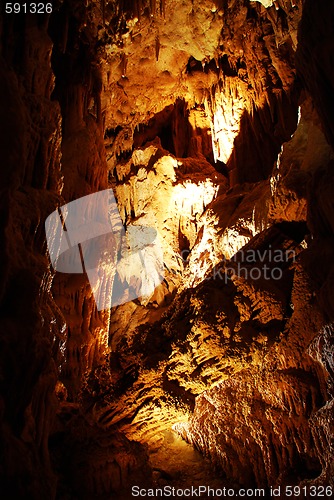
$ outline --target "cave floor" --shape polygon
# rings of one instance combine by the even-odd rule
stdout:
[[[219,474],[214,471],[208,459],[204,457],[191,445],[186,442],[172,429],[169,430],[163,429],[156,435],[157,441],[156,447],[150,442],[149,449],[150,464],[153,470],[153,484],[150,488],[162,488],[165,486],[172,488],[185,490],[192,487],[197,488],[202,485],[209,486],[214,489],[228,487],[227,481],[219,477]],[[122,495],[119,500],[128,500],[131,496],[131,491]],[[212,495],[209,497],[202,494],[201,499],[213,498]],[[176,498],[189,498],[189,495],[183,495]]]
[[[209,461],[204,457],[191,445],[187,443],[173,430],[163,430],[162,435],[163,439],[159,447],[150,451],[150,460],[154,473],[155,482],[159,486],[166,484],[180,488],[188,488],[192,486],[196,486],[208,484],[213,487],[227,486],[215,474]]]

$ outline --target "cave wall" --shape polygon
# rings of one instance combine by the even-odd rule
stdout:
[[[86,278],[55,274],[50,265],[45,240],[45,221],[48,215],[66,202],[107,187],[107,170],[100,117],[92,115],[84,101],[98,95],[94,82],[95,71],[88,56],[82,68],[81,48],[77,51],[70,45],[62,63],[70,73],[58,74],[57,59],[64,49],[53,39],[55,27],[48,16],[22,16],[1,17],[1,144],[2,158],[1,181],[2,229],[1,320],[1,486],[3,498],[55,498],[57,490],[60,496],[68,474],[73,482],[88,491],[88,499],[92,491],[121,490],[132,474],[145,480],[150,477],[145,450],[141,446],[132,444],[115,430],[93,438],[93,444],[83,452],[89,427],[77,405],[71,403],[57,416],[60,401],[77,399],[87,373],[97,364],[102,365],[106,360],[109,312],[98,313]],[[80,469],[76,469],[76,457],[92,454],[92,446],[106,451],[99,464],[94,458],[94,483],[82,485]],[[59,463],[69,468],[65,474],[58,470]],[[67,458],[63,445],[74,451]],[[74,76],[76,63],[79,69],[78,82]],[[61,13],[65,25],[67,15]],[[93,89],[87,82],[91,77]]]
[[[79,27],[85,12],[78,5],[65,2],[50,20],[49,30],[54,46],[52,54],[52,66],[56,82],[52,98],[60,103],[62,118],[62,170],[64,181],[62,195],[65,202],[70,202],[83,196],[108,188],[107,173],[100,106],[101,78],[99,70],[94,64],[94,48],[80,37]],[[85,376],[97,365],[102,364],[108,351],[108,336],[109,312],[97,310],[87,276],[57,273],[53,285],[53,293],[57,298],[57,303],[63,313],[67,327],[66,356],[61,367],[61,378],[71,400],[77,400]]]
[[[268,230],[285,221],[293,235],[296,222],[304,223],[305,240],[292,243],[297,255],[296,262],[288,269],[282,282],[276,283],[268,290],[265,283],[250,283],[241,279],[229,284],[226,303],[217,274],[192,290],[179,295],[157,324],[139,328],[133,314],[125,321],[127,341],[123,338],[120,316],[116,315],[117,326],[111,322],[112,346],[120,361],[117,370],[122,369],[125,394],[101,411],[98,423],[105,428],[124,421],[128,414],[136,415],[131,426],[124,422],[124,431],[130,436],[143,441],[149,439],[140,427],[148,420],[157,394],[165,404],[167,392],[196,409],[188,422],[174,425],[181,435],[204,453],[229,477],[244,485],[303,484],[331,484],[332,472],[328,456],[330,448],[331,396],[331,370],[324,358],[331,348],[330,333],[325,327],[329,308],[322,306],[309,271],[318,274],[315,256],[323,245],[323,241],[316,250],[312,242],[316,232],[310,222],[320,200],[313,201],[313,183],[322,178],[323,168],[331,159],[333,154],[311,99],[301,94],[301,118],[296,132],[289,142],[297,117],[295,96],[300,84],[293,69],[293,52],[296,48],[296,32],[290,24],[295,7],[279,2],[279,8],[270,9],[268,16],[277,29],[275,43],[273,37],[264,38],[271,58],[259,57],[265,77],[250,85],[251,105],[261,108],[254,113],[250,110],[242,116],[240,133],[234,141],[234,150],[224,172],[230,169],[229,180],[232,191],[223,190],[201,215],[197,239],[187,259],[189,274],[193,280],[204,260],[208,264],[196,285],[213,265],[220,265],[224,277],[224,263],[219,258],[229,258],[247,242],[250,249],[257,249],[256,234],[267,239],[267,247],[277,248],[277,234]],[[225,88],[233,97],[231,107],[238,110],[237,92],[244,96],[243,81],[246,77],[240,61],[226,64],[226,57],[223,62]],[[242,47],[237,35],[238,22],[245,28],[241,5],[224,13],[228,30],[229,16],[236,16],[231,23],[233,31],[232,54]],[[154,391],[147,388],[145,404],[139,390],[151,376],[155,381]],[[204,106],[210,116],[210,99],[220,102],[219,90],[211,94]],[[217,229],[204,238],[202,233],[217,220]],[[196,74],[196,59],[188,62],[188,73]],[[256,64],[253,54],[245,60],[248,71]],[[202,71],[212,78],[214,71],[202,61]],[[277,138],[277,149],[265,139],[266,133]],[[266,83],[271,90],[277,84],[276,97],[266,94]],[[268,20],[263,17],[261,28],[270,32]],[[256,25],[256,15],[248,12],[247,20]],[[321,221],[317,219],[317,232],[328,218],[327,214]],[[331,192],[330,174],[323,181]],[[323,297],[330,298],[329,281]],[[261,136],[260,152],[254,138]],[[187,280],[187,269],[182,274],[182,284]],[[126,83],[128,92],[132,84],[130,76]],[[223,96],[225,108],[232,101]],[[248,180],[250,185],[234,185]],[[264,94],[269,103],[260,102]],[[315,259],[306,266],[312,254]],[[260,97],[255,96],[258,84]],[[129,408],[124,413],[125,400]],[[256,47],[261,55],[260,42]],[[308,36],[300,34],[301,41]]]
[[[106,129],[115,131],[111,141],[106,141],[109,159],[108,164],[112,170],[119,155],[131,149],[133,136],[138,126],[154,119],[157,127],[159,114],[182,98],[187,105],[190,116],[190,128],[188,153],[207,152],[205,147],[208,128],[214,148],[215,159],[227,164],[233,182],[253,182],[267,177],[283,141],[288,140],[296,125],[296,111],[299,88],[294,67],[294,53],[297,43],[297,28],[301,15],[301,2],[281,2],[281,9],[266,9],[259,3],[238,1],[219,4],[214,7],[204,4],[171,1],[163,17],[154,12],[151,21],[134,19],[127,23],[125,31],[116,42],[112,37],[110,24],[101,25],[99,36],[103,35],[106,45],[102,57],[103,67],[109,69],[102,71],[102,113]],[[160,127],[166,117],[161,113]],[[185,19],[185,24],[180,27],[179,19]],[[203,142],[203,146],[194,146],[196,142]],[[170,152],[175,153],[175,144]],[[237,147],[233,148],[234,139]]]
[[[148,457],[158,431],[173,428],[209,458],[228,478],[246,486],[297,483],[332,484],[331,444],[333,369],[332,360],[332,183],[333,147],[331,108],[331,6],[305,1],[299,35],[296,73],[294,60],[303,2],[279,0],[269,7],[249,1],[210,2],[89,2],[86,6],[75,0],[58,2],[51,17],[1,17],[1,190],[2,246],[1,273],[1,391],[2,483],[8,496],[41,498],[72,493],[87,498],[124,491],[136,476],[143,485],[152,481]],[[149,300],[138,300],[109,311],[97,312],[86,276],[54,275],[46,255],[44,220],[58,206],[104,188],[113,187],[124,224],[153,224],[165,243],[166,278]],[[288,262],[278,283],[250,282],[241,278],[225,279],[226,263],[246,245],[247,249],[290,248],[297,254],[296,262]],[[302,116],[296,130],[299,104]]]
[[[59,203],[63,183],[60,164],[61,152],[61,116],[59,104],[49,99],[55,83],[50,61],[52,44],[47,32],[47,20],[27,19],[19,18],[7,22],[1,17],[1,84],[1,234],[1,464],[1,489],[4,498],[22,497],[43,498],[55,495],[56,478],[50,462],[48,440],[57,405],[54,389],[58,377],[57,366],[59,361],[58,344],[64,329],[64,320],[50,292],[52,277],[48,260],[45,253],[44,221],[47,216]],[[21,36],[16,38],[17,29]]]
[[[132,206],[145,200],[129,200],[126,191],[135,189],[133,183],[123,183],[122,179],[133,145],[143,147],[158,135],[164,148],[178,157],[203,157],[218,171],[215,185],[220,184],[221,193],[226,182],[219,177],[221,173],[228,177],[230,185],[245,181],[254,182],[268,177],[282,141],[288,139],[295,127],[298,92],[293,65],[293,52],[296,46],[296,32],[301,5],[284,5],[280,12],[253,3],[247,6],[240,1],[213,7],[171,2],[167,10],[150,4],[150,17],[144,3],[141,7],[143,16],[135,15],[131,7],[109,2],[103,11],[98,3],[92,2],[85,8],[75,1],[61,3],[49,20],[49,33],[53,43],[52,62],[56,83],[52,98],[60,103],[63,121],[62,147],[63,199],[68,201],[110,186],[116,187],[120,209],[125,225],[138,217],[139,209]],[[71,398],[78,399],[84,378],[107,357],[108,344],[109,313],[97,313],[85,276],[68,276],[57,273],[53,286],[57,301],[67,324],[66,356],[62,365],[62,379]],[[198,229],[196,220],[190,222],[186,213],[179,221],[179,235],[174,238],[175,227],[169,237],[173,253],[181,253],[194,245]],[[179,275],[175,281],[174,265],[168,259],[170,290],[160,290],[160,296],[171,295],[183,277]],[[183,180],[193,175],[192,170],[202,169],[203,180],[210,167],[203,162],[189,169]],[[186,31],[179,32],[179,18],[186,18]],[[226,121],[233,111],[236,117],[232,124]],[[126,174],[136,176],[135,170],[139,167],[137,158],[134,170]],[[194,219],[201,217],[199,213],[190,215]],[[162,213],[159,225],[161,229],[164,221]],[[225,135],[228,139],[225,153]],[[223,126],[218,135],[215,130]],[[140,179],[138,187],[145,185]],[[196,182],[201,183],[200,173]],[[216,153],[212,153],[212,142]]]
[[[117,368],[121,393],[114,401],[102,406],[98,414],[98,424],[106,429],[117,423],[128,435],[143,442],[147,441],[156,399],[164,406],[164,417],[180,435],[211,459],[217,468],[224,471],[226,478],[248,487],[291,484],[332,485],[331,462],[327,460],[331,445],[332,384],[331,351],[331,327],[327,326],[327,317],[305,263],[314,252],[313,241],[307,225],[309,187],[334,153],[325,138],[318,115],[310,98],[302,103],[299,125],[291,140],[284,145],[270,179],[254,185],[245,185],[224,192],[209,205],[203,216],[203,226],[214,226],[213,221],[217,221],[217,232],[204,239],[204,231],[199,232],[197,244],[191,250],[187,263],[190,276],[194,279],[203,260],[207,261],[206,271],[194,285],[179,293],[158,322],[138,328],[125,339],[119,332],[122,320],[118,317],[118,331],[112,347],[120,362]],[[227,270],[239,263],[250,272],[261,263],[248,263],[244,252],[256,252],[259,257],[276,250],[292,252],[292,257],[278,264],[267,259],[272,268],[281,267],[281,279],[254,279],[240,275],[229,276]],[[178,401],[179,411],[172,412],[168,407],[168,394]],[[155,384],[143,393],[144,380],[153,380]],[[189,407],[190,413],[181,410],[183,403]],[[134,416],[130,426],[127,420],[129,414]],[[213,256],[218,259],[212,272]],[[185,271],[182,282],[186,282],[188,275]]]

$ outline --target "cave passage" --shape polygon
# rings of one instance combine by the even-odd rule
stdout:
[[[0,261],[0,475],[1,499],[128,500],[141,491],[158,498],[175,490],[180,498],[196,497],[201,486],[207,488],[201,498],[226,496],[225,491],[271,498],[275,487],[282,499],[294,496],[331,498],[334,486],[333,453],[333,340],[334,142],[332,61],[334,5],[310,0],[181,0],[57,0],[38,4],[3,3],[0,8],[0,207],[1,256]]]

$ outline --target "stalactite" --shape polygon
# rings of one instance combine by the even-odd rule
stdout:
[[[155,40],[155,47],[156,61],[160,60],[159,59],[160,46],[160,42],[159,35],[156,35]]]
[[[69,21],[69,17],[67,11],[65,14],[65,21],[62,34],[62,38],[61,42],[62,52],[64,54],[66,52],[68,39]]]
[[[101,97],[100,93],[97,93],[95,100],[96,100],[96,108],[97,122],[102,129],[102,112],[101,101]]]
[[[155,16],[156,12],[156,0],[150,0],[150,12],[152,16]]]
[[[164,18],[165,16],[165,0],[160,0],[160,16],[161,14]]]
[[[140,9],[138,4],[138,0],[134,0],[133,11],[133,16],[138,18],[139,20],[140,18]]]
[[[101,5],[102,15],[103,25],[105,25],[105,0],[101,0]]]
[[[125,53],[122,53],[121,58],[121,73],[123,78],[126,77],[127,63],[127,57]]]

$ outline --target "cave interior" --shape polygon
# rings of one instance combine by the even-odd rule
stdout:
[[[330,497],[334,486],[334,289],[334,3],[324,0],[54,0],[41,4],[41,13],[27,12],[33,4],[0,4],[0,45],[1,250],[0,267],[0,497],[5,499],[124,500],[139,496],[160,497],[157,489],[176,488],[180,498],[188,498],[187,489],[205,485],[218,491],[261,488],[270,499],[274,487],[286,499],[292,486],[305,498]],[[50,247],[47,219],[53,213],[67,238],[78,229],[68,215],[79,200],[104,200],[102,193],[112,193],[115,232],[105,239],[109,261],[99,256],[89,268],[85,242],[99,234],[96,228],[87,230],[75,248],[84,270],[68,272],[75,259],[70,249],[58,271]],[[140,249],[131,254],[126,242],[132,241]]]

